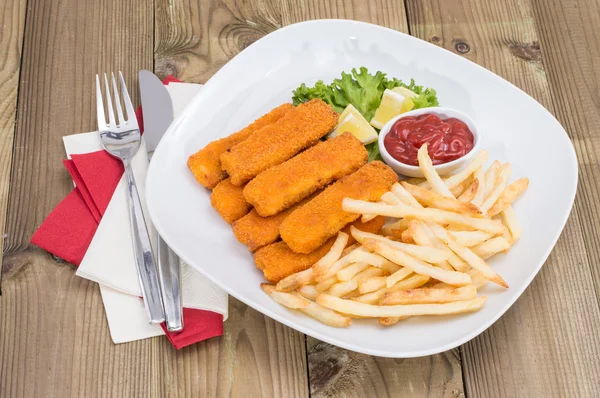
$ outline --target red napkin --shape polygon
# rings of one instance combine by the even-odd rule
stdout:
[[[91,153],[72,155],[72,159],[62,161],[77,187],[50,213],[31,239],[31,243],[77,266],[80,264],[95,233],[101,218],[104,214],[116,187],[123,173],[123,167],[120,161],[114,158],[104,151],[91,152]],[[176,350],[208,338],[223,335],[223,315],[215,312],[184,308],[184,330],[179,333],[169,333],[163,323],[162,327]],[[143,122],[141,108],[137,108],[136,115],[140,128],[143,132]],[[180,81],[170,76],[164,80],[163,84]]]

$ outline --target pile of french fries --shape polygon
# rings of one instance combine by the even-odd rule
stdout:
[[[522,232],[512,207],[514,201],[528,186],[529,180],[523,177],[509,184],[510,164],[496,161],[486,169],[487,151],[482,151],[462,170],[444,179],[437,175],[425,145],[418,152],[419,165],[426,179],[411,179],[397,183],[375,203],[347,198],[343,200],[344,211],[361,214],[363,222],[380,215],[392,218],[392,223],[385,226],[379,235],[352,228],[351,233],[357,243],[346,248],[350,235],[340,232],[329,252],[310,268],[287,277],[274,285],[263,283],[261,288],[280,304],[300,311],[328,325],[336,327],[349,327],[353,318],[378,318],[382,325],[391,325],[412,316],[456,314],[475,311],[483,307],[486,297],[477,297],[477,291],[489,281],[508,289],[508,284],[485,261],[492,256],[509,250],[513,243],[518,240]]]

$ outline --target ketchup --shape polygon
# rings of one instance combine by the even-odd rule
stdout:
[[[417,153],[418,149],[424,144],[428,144],[428,153],[434,165],[443,164],[458,159],[471,151],[474,144],[474,136],[465,123],[458,119],[450,118],[443,120],[433,114],[425,114],[418,116],[407,116],[396,121],[384,139],[384,145],[390,155],[395,159],[403,163],[418,166]]]

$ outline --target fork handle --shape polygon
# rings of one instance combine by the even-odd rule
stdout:
[[[161,237],[158,234],[158,267],[167,328],[171,332],[183,330],[182,300],[181,289],[181,279],[180,262],[179,258]]]
[[[158,279],[157,270],[153,256],[151,242],[143,214],[141,202],[130,163],[124,162],[125,173],[127,185],[130,220],[134,251],[134,255],[137,267],[144,304],[149,318],[150,323],[162,323],[165,319]]]

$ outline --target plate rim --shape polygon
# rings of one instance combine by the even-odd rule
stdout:
[[[342,341],[337,341],[294,320],[283,317],[260,304],[244,298],[226,285],[213,278],[210,273],[206,272],[187,256],[176,248],[176,244],[167,234],[163,236],[165,230],[159,217],[153,217],[159,212],[155,209],[157,205],[151,194],[147,196],[148,211],[156,229],[161,235],[167,244],[178,254],[180,258],[230,295],[272,319],[300,332],[339,347],[357,352],[380,357],[393,358],[413,358],[437,354],[457,347],[475,338],[495,323],[522,295],[545,264],[548,258],[562,234],[572,211],[577,192],[579,164],[573,144],[566,130],[553,114],[535,99],[514,84],[480,65],[459,55],[421,39],[393,29],[366,22],[342,19],[317,19],[288,25],[269,33],[250,45],[232,58],[211,77],[182,113],[178,116],[165,133],[155,152],[160,152],[180,125],[194,109],[194,104],[203,98],[207,87],[212,87],[213,83],[220,80],[220,76],[233,67],[231,62],[241,55],[249,52],[257,43],[302,25],[328,24],[337,25],[352,24],[366,26],[399,35],[408,36],[412,40],[418,40],[425,44],[447,52],[459,59],[487,72],[489,77],[520,92],[528,97],[560,126],[566,141],[565,150],[569,149],[569,155],[572,159],[574,167],[569,170],[573,187],[572,193],[568,199],[569,204],[560,223],[560,230],[546,250],[535,269],[520,287],[514,290],[518,293],[508,299],[502,307],[490,320],[475,327],[469,332],[450,342],[430,349],[421,349],[414,351],[388,351],[363,347],[355,344]],[[151,193],[153,185],[154,168],[152,162],[149,167],[146,182],[146,191]]]

